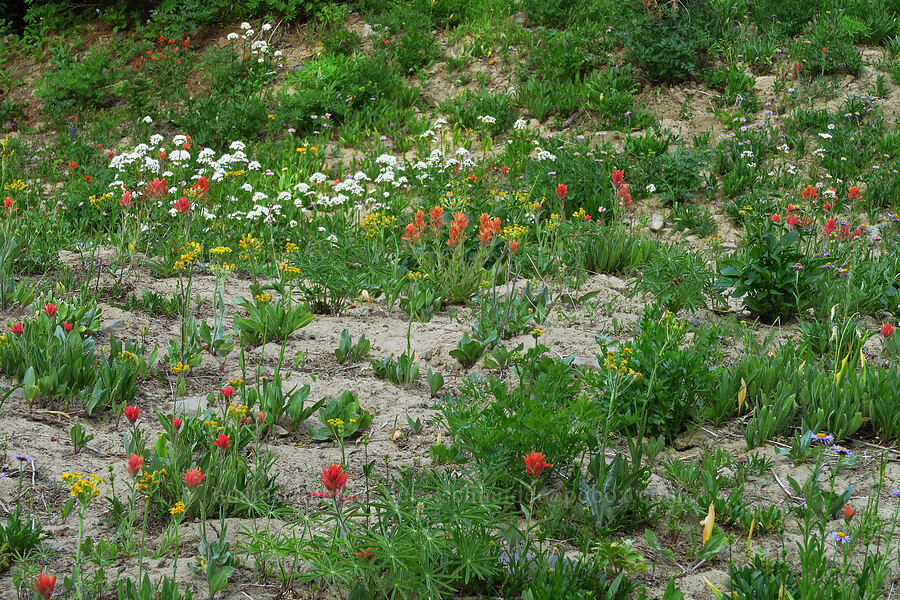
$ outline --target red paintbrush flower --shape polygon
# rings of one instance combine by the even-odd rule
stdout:
[[[528,475],[535,479],[539,478],[543,470],[548,467],[552,467],[552,464],[547,463],[543,453],[532,451],[530,454],[523,457],[525,464],[525,470]]]
[[[138,472],[142,469],[144,461],[144,457],[132,453],[128,460],[126,465],[126,469],[132,476],[136,476]]]
[[[38,594],[43,598],[47,600],[52,596],[57,578],[55,574],[52,578],[42,572],[34,582]]]
[[[136,422],[139,417],[140,411],[139,407],[135,406],[126,406],[123,411],[123,413],[127,420],[132,424]]]
[[[192,489],[196,489],[202,482],[206,475],[202,473],[200,468],[198,467],[194,469],[186,470],[183,480],[186,486]]]

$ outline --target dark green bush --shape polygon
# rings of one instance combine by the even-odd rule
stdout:
[[[666,9],[660,19],[650,15],[645,15],[634,22],[631,30],[625,34],[624,42],[633,59],[646,73],[650,81],[656,83],[675,83],[690,78],[698,72],[713,41],[714,13],[701,10],[702,4],[693,4],[688,8],[680,8],[676,10]]]

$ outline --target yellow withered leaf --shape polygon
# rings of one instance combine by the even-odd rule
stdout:
[[[705,545],[712,533],[715,519],[715,511],[714,504],[710,503],[707,516],[701,523],[703,525],[702,542]]]
[[[756,521],[755,520],[755,519],[751,521],[751,523],[748,534],[746,551],[749,552],[751,542],[754,529]]]
[[[744,402],[746,398],[747,392],[747,386],[745,380],[741,377],[741,388],[738,393],[737,399],[738,405],[738,414],[740,414]]]

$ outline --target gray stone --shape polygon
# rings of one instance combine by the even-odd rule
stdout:
[[[124,321],[120,319],[113,319],[102,324],[98,330],[96,335],[102,335],[110,333],[124,328]]]
[[[593,370],[600,370],[600,365],[598,359],[595,357],[589,357],[575,356],[571,364],[576,367],[582,367]]]
[[[372,37],[376,35],[376,33],[372,27],[367,22],[362,28],[360,34],[362,38],[366,39]]]
[[[670,487],[667,481],[660,476],[654,473],[651,473],[648,483],[644,493],[648,497],[656,499],[667,498],[671,496]]]
[[[733,251],[737,249],[737,245],[735,243],[731,242],[724,242],[720,245],[721,249],[726,250]]]
[[[527,20],[527,13],[523,11],[520,11],[511,16],[510,20],[521,25],[525,24]]]
[[[21,386],[12,391],[8,398],[9,399],[24,400],[25,398],[24,390]],[[0,389],[0,397],[5,396],[8,390],[4,389]]]
[[[164,405],[165,411],[177,415],[181,414],[190,415],[196,415],[208,408],[207,399],[205,395],[200,395],[183,398],[180,398],[174,402],[170,402]]]
[[[663,227],[664,223],[664,219],[662,215],[658,213],[654,213],[651,217],[649,226],[652,231],[657,232]]]

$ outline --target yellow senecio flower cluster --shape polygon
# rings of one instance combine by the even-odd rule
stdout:
[[[604,367],[620,376],[627,375],[633,377],[642,377],[641,373],[630,368],[629,363],[632,352],[631,348],[626,346],[618,353],[613,349],[608,350],[604,362]]]
[[[94,498],[100,496],[99,484],[102,483],[102,479],[96,475],[92,474],[84,476],[78,471],[64,473],[62,476],[63,481],[70,486],[70,492],[71,496],[76,497],[80,502],[85,503],[89,502]]]
[[[285,263],[281,263],[280,267],[285,276],[289,278],[293,278],[299,276],[301,271],[298,267]]]
[[[365,237],[370,239],[378,236],[382,230],[390,228],[396,220],[395,216],[386,215],[381,212],[375,212],[367,215],[360,224],[360,228],[365,232]]]
[[[502,238],[506,240],[520,239],[526,236],[528,231],[526,227],[518,224],[513,224],[503,228]]]

